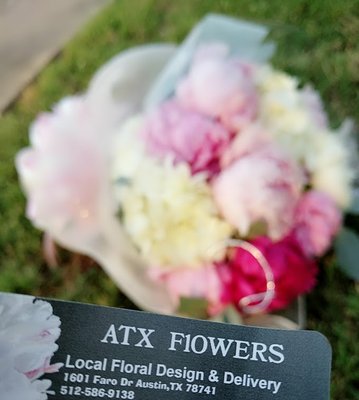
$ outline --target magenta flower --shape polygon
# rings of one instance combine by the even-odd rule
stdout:
[[[295,237],[305,253],[309,256],[322,256],[330,246],[333,238],[340,228],[341,224],[341,213],[333,199],[323,192],[312,190],[304,194],[300,200],[296,209],[295,218],[295,227],[293,231]]]
[[[270,266],[273,274],[275,286],[274,298],[270,304],[267,311],[271,311],[284,308],[294,300],[298,296],[311,290],[316,283],[317,267],[313,260],[306,257],[293,237],[287,237],[278,242],[273,242],[267,237],[262,236],[257,238],[250,242],[253,245],[263,254]],[[226,273],[232,277],[223,281],[228,284],[222,295],[222,300],[225,304],[230,298],[239,308],[239,303],[244,297],[265,292],[267,282],[261,266],[253,255],[241,248],[236,248],[233,253],[228,265]]]
[[[251,67],[237,59],[233,59],[227,58],[227,48],[224,46],[213,46],[200,49],[197,53],[194,59],[188,74],[179,84],[177,88],[176,94],[180,102],[185,106],[195,111],[200,112],[207,116],[214,118],[218,118],[224,125],[228,129],[233,132],[238,132],[256,117],[257,109],[257,96],[252,75]]]

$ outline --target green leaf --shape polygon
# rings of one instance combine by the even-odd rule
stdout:
[[[208,309],[208,303],[205,299],[201,298],[197,298],[181,297],[180,304],[178,310],[177,309],[178,314],[189,317],[201,319],[208,319],[207,307]]]
[[[337,238],[335,242],[335,248],[340,268],[350,277],[358,281],[359,281],[359,236],[353,231],[347,228],[343,228]]]

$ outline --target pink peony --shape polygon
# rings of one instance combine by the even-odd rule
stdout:
[[[267,237],[261,236],[250,242],[258,249],[259,249],[271,267],[275,284],[275,295],[268,309],[270,311],[284,308],[298,296],[311,290],[315,286],[317,271],[317,266],[313,261],[305,256],[294,238],[290,236],[278,242],[273,242]],[[238,302],[243,298],[250,295],[262,293],[266,291],[266,281],[263,270],[257,260],[247,251],[239,247],[234,250],[226,272],[231,274],[231,279],[225,279],[226,289],[222,295],[222,301],[225,302],[230,298],[239,307]]]
[[[170,154],[174,157],[176,162],[185,162],[189,164],[193,174],[203,171],[207,171],[211,176],[219,171],[219,160],[220,156],[230,141],[231,135],[222,125],[193,111],[188,110],[184,108],[176,101],[169,101],[162,104],[157,110],[152,113],[146,121],[142,132],[142,137],[147,142],[147,147],[151,154],[162,157]]]
[[[333,238],[338,231],[341,225],[341,213],[333,199],[323,192],[313,190],[304,194],[300,200],[296,209],[294,235],[305,253],[309,256],[322,256],[329,247]]]
[[[226,149],[223,153],[221,157],[221,169],[224,169],[234,162],[243,157],[253,153],[274,148],[278,150],[275,146],[271,137],[267,133],[261,125],[257,123],[253,123],[247,127],[238,135],[233,139],[230,145]]]
[[[226,160],[232,162],[225,168],[213,182],[213,192],[216,203],[225,219],[239,230],[240,235],[244,236],[248,234],[252,224],[265,221],[270,238],[277,240],[283,237],[289,232],[293,225],[295,207],[299,199],[304,181],[303,174],[299,167],[282,152],[279,148],[258,138],[259,147],[256,149],[254,144],[247,140],[248,134],[240,134],[233,145],[238,149],[238,159],[235,152]],[[243,140],[246,145],[242,146],[238,141]]]
[[[40,115],[33,124],[30,131],[31,147],[23,150],[18,154],[16,162],[19,175],[28,197],[27,214],[35,225],[43,229],[61,229],[71,221],[77,220],[88,227],[96,217],[100,188],[105,178],[104,171],[104,163],[100,146],[93,133],[94,128],[87,108],[81,97],[73,97],[61,101],[55,108],[53,113],[45,113]]]
[[[176,101],[169,101],[164,103],[150,115],[146,121],[142,132],[142,136],[146,143],[149,152],[154,155],[161,157],[168,155],[172,155],[176,162],[185,162],[190,165],[192,173],[206,171],[211,175],[219,171],[219,157],[229,143],[231,136],[229,132],[220,124],[193,111],[188,110],[184,108]]]
[[[255,118],[257,110],[257,96],[250,66],[238,60],[226,58],[227,54],[226,47],[217,46],[215,47],[200,49],[195,57],[188,74],[179,84],[177,88],[176,94],[181,103],[185,106],[191,109],[202,113],[210,117],[217,118],[231,131],[236,132],[240,130]]]
[[[221,311],[224,305],[220,298],[223,291],[223,286],[220,278],[218,274],[216,265],[209,265],[199,268],[189,268],[165,270],[154,268],[150,270],[150,275],[155,281],[164,283],[173,299],[175,303],[179,305],[180,297],[197,298],[203,298],[207,300],[209,304],[208,311],[211,316]]]

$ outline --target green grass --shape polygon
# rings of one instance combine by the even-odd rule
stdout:
[[[0,290],[127,307],[133,307],[132,303],[123,296],[98,266],[92,266],[88,259],[73,256],[65,251],[61,252],[61,268],[50,269],[43,260],[40,252],[41,233],[34,229],[24,216],[25,200],[20,190],[13,162],[16,152],[28,143],[27,131],[30,122],[40,110],[48,109],[63,96],[84,90],[91,76],[99,66],[119,51],[138,44],[154,41],[181,41],[195,22],[208,12],[221,12],[266,24],[272,28],[272,38],[278,42],[278,50],[274,60],[275,65],[298,77],[304,82],[311,81],[322,95],[334,127],[346,116],[352,116],[359,122],[358,96],[359,70],[359,1],[355,0],[189,0],[179,1],[157,0],[121,0],[113,3],[99,15],[74,38],[51,64],[43,70],[33,84],[26,89],[18,100],[0,120],[0,213],[1,217],[0,236]],[[319,330],[329,338],[334,351],[332,385],[332,399],[342,400],[359,399],[359,286],[348,280],[339,271],[334,260],[328,260],[323,267],[318,288],[308,299],[309,328]]]

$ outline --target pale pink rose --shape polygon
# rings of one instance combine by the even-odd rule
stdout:
[[[104,176],[104,163],[101,147],[93,134],[93,124],[82,97],[73,97],[62,100],[52,113],[44,113],[39,116],[32,125],[30,131],[30,140],[32,146],[21,151],[17,156],[16,165],[24,188],[28,196],[27,215],[38,228],[45,229],[60,229],[72,221],[77,220],[88,227],[96,217],[98,201],[98,197]]]
[[[162,158],[166,156],[170,155],[174,158],[175,162],[185,162],[189,164],[193,173],[205,171],[212,175],[219,171],[219,160],[220,156],[229,143],[231,135],[222,125],[196,112],[186,109],[177,102],[172,100],[164,103],[157,109],[151,113],[145,121],[141,134],[147,146],[148,151],[152,154]]]
[[[157,268],[152,268],[149,273],[153,280],[165,284],[175,304],[179,305],[180,299],[182,297],[195,298],[202,298],[207,300],[209,304],[207,312],[211,315],[217,314],[225,305],[221,300],[223,289],[222,280],[218,274],[216,265],[207,265],[200,268],[193,268],[173,269],[165,270]]]
[[[303,195],[298,204],[295,216],[295,227],[293,231],[295,237],[301,246],[304,252],[309,256],[322,256],[330,246],[335,235],[340,229],[342,219],[341,214],[333,199],[323,192],[312,190]]]
[[[257,110],[257,95],[254,84],[251,67],[237,59],[231,59],[226,56],[226,51],[219,51],[218,46],[215,51],[209,51],[205,49],[200,49],[193,61],[188,74],[179,84],[176,91],[176,95],[182,104],[187,107],[210,117],[217,118],[231,131],[236,132],[240,130],[255,118]]]
[[[242,139],[240,134],[234,145],[237,151],[233,151],[227,159],[225,167],[212,184],[215,201],[225,219],[239,230],[240,236],[246,236],[249,232],[251,225],[257,222],[262,222],[266,223],[268,234],[272,239],[277,240],[286,235],[293,226],[295,208],[300,196],[304,182],[304,176],[299,166],[278,148],[272,144],[258,138],[258,148],[249,140],[247,135],[243,136],[244,143],[246,143],[248,150],[238,142]]]

